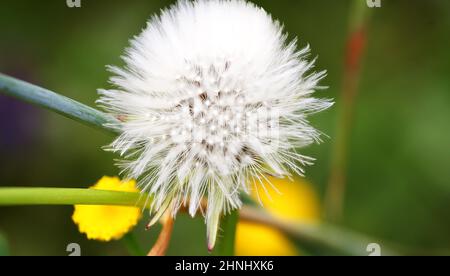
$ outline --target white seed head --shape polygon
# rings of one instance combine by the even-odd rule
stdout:
[[[324,73],[307,73],[314,65],[304,59],[310,48],[297,50],[296,40],[289,43],[281,25],[262,9],[251,3],[235,0],[181,1],[150,20],[141,34],[133,39],[124,57],[125,68],[109,67],[114,76],[109,80],[116,88],[107,90],[98,90],[101,96],[98,103],[115,117],[124,118],[115,126],[123,132],[111,145],[111,149],[125,156],[126,160],[120,163],[128,177],[138,179],[141,190],[153,196],[152,209],[157,212],[152,222],[156,222],[162,214],[169,210],[175,215],[181,206],[187,205],[191,215],[195,215],[201,205],[202,198],[207,198],[206,220],[208,228],[208,244],[211,249],[214,245],[220,214],[241,207],[240,192],[249,190],[249,186],[258,184],[267,174],[284,176],[292,173],[303,174],[302,166],[310,163],[311,159],[298,153],[297,149],[319,140],[320,133],[308,124],[306,119],[308,115],[328,108],[332,103],[327,100],[313,98],[312,95]]]

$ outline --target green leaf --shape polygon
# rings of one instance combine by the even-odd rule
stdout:
[[[56,112],[62,115],[98,129],[105,130],[116,135],[121,132],[110,125],[118,122],[116,119],[98,110],[85,105],[66,97],[51,91],[26,82],[4,75],[0,73],[0,92],[4,94]]]

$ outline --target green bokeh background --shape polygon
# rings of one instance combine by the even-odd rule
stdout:
[[[450,249],[450,0],[382,0],[382,7],[372,11],[366,55],[350,143],[347,191],[343,225],[361,232],[410,247],[426,249]],[[140,32],[149,17],[173,1],[139,0],[122,1],[100,0],[82,0],[82,9],[68,9],[65,0],[3,0],[0,5],[0,71],[37,84],[92,106],[97,98],[96,89],[108,87],[105,64],[121,64],[120,57],[130,38]],[[101,147],[109,143],[111,137],[52,113],[15,102],[0,95],[0,137],[10,137],[0,145],[0,186],[88,187],[104,175],[116,175],[118,171],[113,164],[114,155],[102,151]],[[310,43],[313,56],[318,56],[317,69],[327,69],[328,77],[321,83],[330,89],[317,93],[322,97],[335,98],[337,105],[330,110],[314,116],[311,122],[330,136],[323,144],[310,146],[304,152],[317,158],[316,164],[307,169],[307,176],[323,199],[329,171],[342,77],[343,57],[351,2],[325,0],[261,1],[256,2],[284,23],[291,37],[298,36],[300,47]],[[127,254],[120,242],[102,243],[87,240],[77,230],[70,218],[73,207],[16,207],[0,209],[0,230],[7,239],[12,255],[64,255],[67,244],[74,242],[81,244],[83,255],[112,255]],[[177,220],[169,255],[206,255],[205,230],[202,218],[192,219],[180,214]],[[142,224],[134,230],[142,244],[149,247],[157,234],[158,228],[146,233]],[[4,106],[12,104],[16,106],[12,113]],[[31,127],[32,131],[25,131],[23,127]]]

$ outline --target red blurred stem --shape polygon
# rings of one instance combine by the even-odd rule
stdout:
[[[367,39],[367,14],[366,7],[362,7],[357,4],[354,8],[353,15],[357,21],[352,21],[350,30],[346,45],[346,49],[342,90],[338,102],[340,106],[335,141],[334,139],[333,153],[330,176],[326,193],[325,207],[328,218],[332,220],[337,220],[342,216],[346,184],[347,155],[349,140],[355,108],[356,97],[357,97],[363,57],[366,49]]]

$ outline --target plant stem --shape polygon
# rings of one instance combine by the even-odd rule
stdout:
[[[145,203],[145,196],[137,193],[97,190],[91,189],[59,188],[0,188],[0,206],[42,205],[106,205],[129,206],[134,206],[142,208]]]
[[[277,229],[290,237],[302,247],[309,252],[321,255],[339,255],[362,256],[368,256],[369,252],[366,251],[368,244],[376,242],[382,245],[382,255],[397,255],[384,244],[377,240],[330,224],[322,223],[316,225],[296,223],[289,222],[272,216],[261,209],[250,207],[244,207],[241,211],[241,218],[244,220],[269,226]]]
[[[365,250],[368,243],[374,241],[363,236],[344,229],[329,225],[322,224],[313,226],[291,223],[274,217],[262,210],[255,207],[244,206],[239,213],[235,212],[227,217],[222,225],[225,232],[226,243],[224,242],[225,247],[222,251],[224,255],[233,255],[234,251],[235,228],[238,218],[245,220],[268,225],[273,227],[290,236],[301,245],[308,249],[315,249],[313,251],[329,254],[358,255],[368,255]],[[145,196],[138,193],[96,190],[92,189],[50,188],[0,188],[0,206],[37,205],[111,205],[144,207],[145,201]],[[383,253],[388,254],[387,250],[383,245]]]
[[[102,112],[71,99],[51,91],[0,73],[0,93],[7,95],[56,112],[62,115],[98,129],[101,129],[116,134],[120,131],[109,126],[112,123],[116,122],[116,119]]]
[[[217,247],[215,251],[217,256],[234,256],[235,252],[235,243],[237,224],[239,220],[239,211],[234,209],[231,213],[223,217],[221,223],[221,227],[223,231],[223,237],[219,241]]]
[[[354,0],[351,15],[349,30],[349,36],[347,40],[345,64],[342,88],[339,104],[339,111],[336,129],[336,135],[333,147],[333,154],[331,166],[331,171],[325,198],[325,204],[326,216],[330,219],[336,221],[342,216],[345,191],[347,160],[348,142],[355,108],[355,104],[361,72],[361,65],[366,46],[367,34],[366,28],[370,10],[367,6],[365,1],[358,0]]]
[[[4,256],[8,256],[9,254],[9,247],[8,242],[4,235],[0,231],[0,257]]]
[[[145,253],[140,246],[137,240],[135,235],[133,233],[129,233],[125,235],[121,240],[123,242],[127,249],[131,256],[145,256]]]

